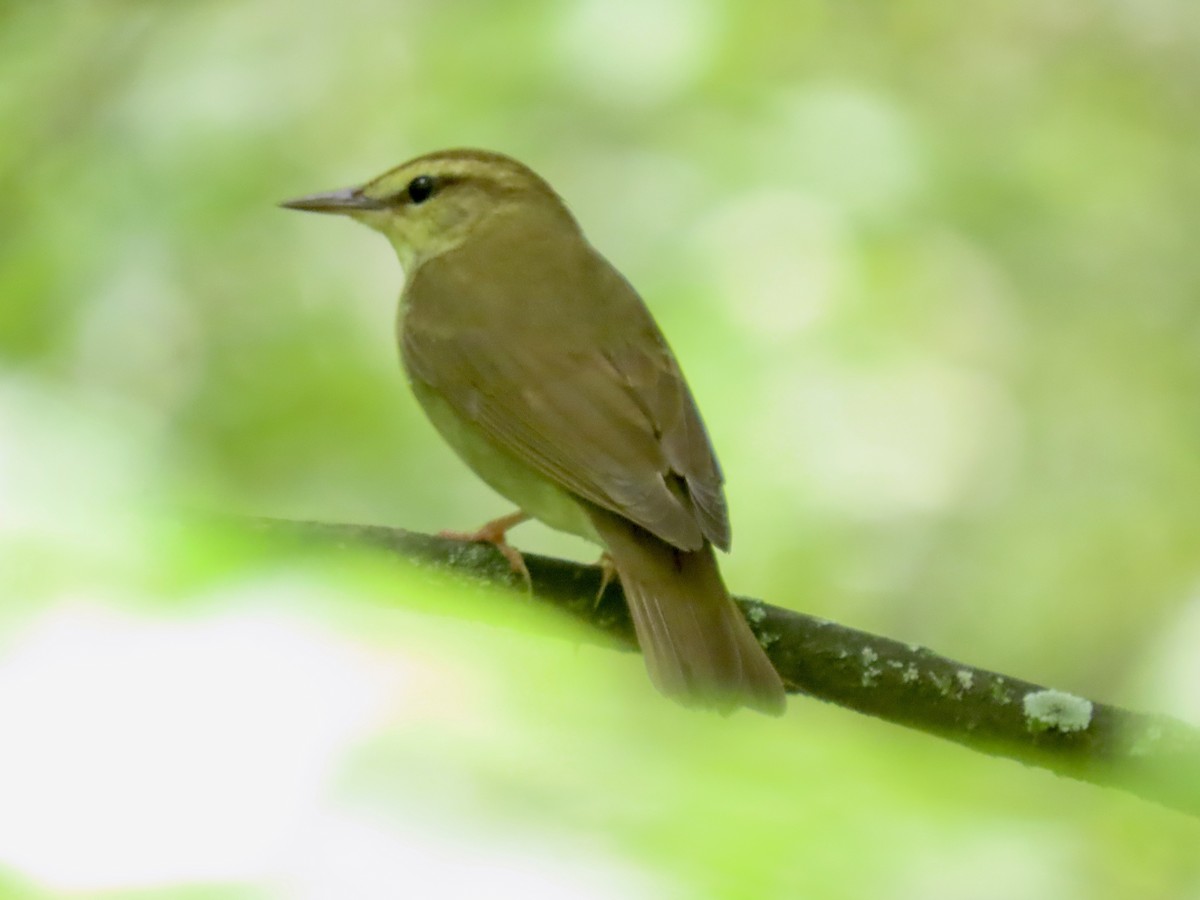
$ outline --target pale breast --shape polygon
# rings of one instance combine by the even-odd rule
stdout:
[[[553,528],[577,535],[596,544],[601,543],[579,501],[570,494],[509,453],[492,444],[478,427],[459,416],[451,406],[426,384],[410,374],[409,379],[414,393],[427,416],[444,439],[467,465],[488,485],[528,514]]]

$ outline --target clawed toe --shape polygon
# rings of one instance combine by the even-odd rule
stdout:
[[[506,541],[507,531],[528,519],[528,515],[519,511],[489,522],[474,532],[441,531],[438,537],[472,543],[488,543],[495,547],[507,560],[513,572],[519,576],[532,591],[532,579],[521,552]]]

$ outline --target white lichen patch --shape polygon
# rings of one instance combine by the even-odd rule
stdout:
[[[927,672],[928,679],[938,690],[940,694],[944,697],[950,696],[952,692],[949,680],[945,677],[934,671]]]
[[[990,691],[993,702],[1002,706],[1007,705],[1013,701],[1012,693],[1007,689],[1005,679],[999,676],[994,676]]]
[[[1051,730],[1068,733],[1084,730],[1090,725],[1093,711],[1093,704],[1086,699],[1067,693],[1051,689],[1029,692],[1023,699],[1023,705],[1027,726],[1031,731],[1037,732]]]
[[[907,684],[915,682],[919,679],[919,671],[916,665],[910,663],[905,669],[901,677],[902,678],[902,682]]]
[[[1132,743],[1129,751],[1130,755],[1136,757],[1147,756],[1154,752],[1163,737],[1163,729],[1157,725],[1150,725],[1143,730]]]
[[[883,672],[882,668],[874,665],[879,659],[879,655],[870,647],[864,647],[861,651],[861,657],[864,667],[862,678],[862,686],[869,687],[873,685],[876,679]]]
[[[954,674],[963,691],[969,691],[973,686],[973,672],[966,669],[960,669]]]
[[[763,632],[759,638],[760,645],[765,649],[769,648],[769,647],[780,639],[780,635],[772,632]]]
[[[766,614],[761,604],[753,603],[755,604],[748,604],[745,613],[748,620],[755,624],[760,624],[766,618]]]

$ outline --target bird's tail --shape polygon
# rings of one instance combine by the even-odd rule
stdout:
[[[686,705],[711,708],[727,713],[742,705],[774,716],[783,713],[786,702],[782,681],[726,589],[720,575],[713,549],[707,542],[697,551],[682,551],[628,521],[595,508],[588,512],[612,559],[621,581],[650,677],[661,693]]]

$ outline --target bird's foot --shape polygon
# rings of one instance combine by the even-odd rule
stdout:
[[[593,605],[593,611],[597,610],[609,584],[613,581],[617,574],[617,570],[612,557],[606,550],[601,555],[598,564],[601,570],[601,578],[599,587]]]
[[[528,588],[532,589],[532,579],[521,553],[506,540],[507,531],[527,520],[529,516],[520,510],[509,515],[490,521],[474,532],[443,531],[437,536],[448,539],[472,543],[487,543],[493,545],[507,560],[514,573],[521,577]]]

